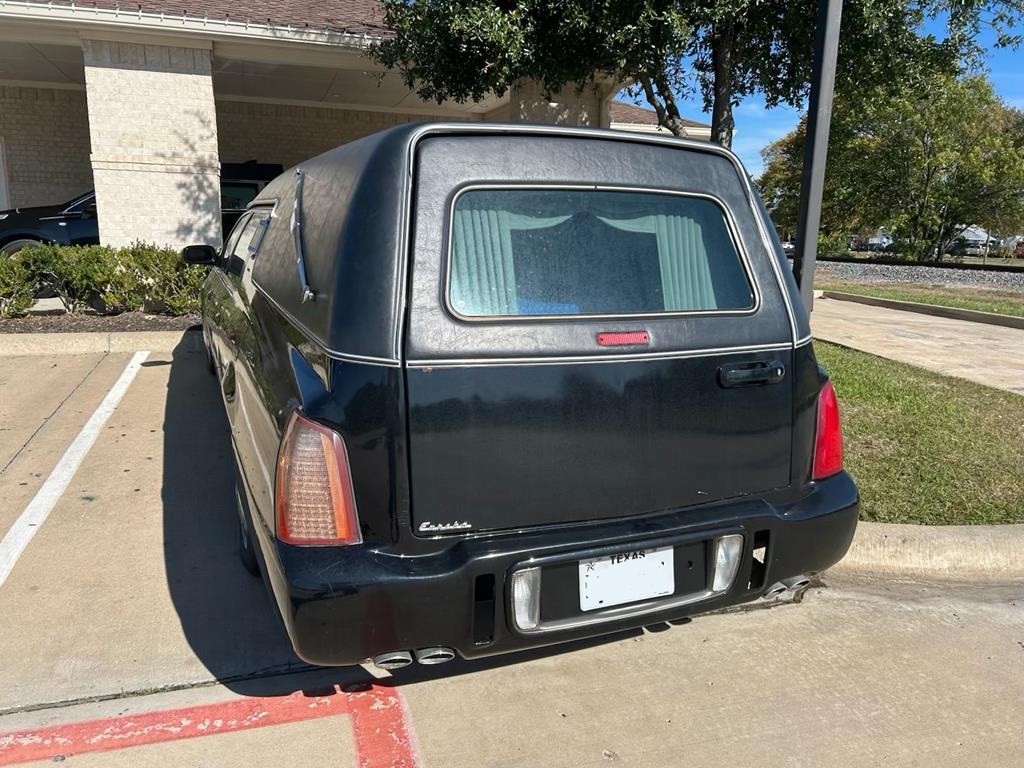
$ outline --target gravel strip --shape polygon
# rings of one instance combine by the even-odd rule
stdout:
[[[858,282],[907,283],[944,286],[948,285],[1024,292],[1024,272],[1011,272],[945,269],[918,265],[899,266],[817,261],[815,278],[820,281],[839,280]]]
[[[99,332],[172,331],[184,331],[201,322],[200,318],[195,315],[172,317],[160,315],[150,315],[140,312],[128,312],[117,315],[103,316],[84,314],[66,314],[32,315],[20,318],[0,320],[0,333]]]

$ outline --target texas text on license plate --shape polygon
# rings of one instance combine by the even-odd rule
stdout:
[[[590,560],[579,560],[579,584],[580,610],[587,611],[673,594],[675,589],[673,550],[672,546],[662,548],[622,552]]]

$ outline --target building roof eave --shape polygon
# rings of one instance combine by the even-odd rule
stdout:
[[[20,0],[0,0],[0,19],[18,20],[40,24],[72,25],[84,35],[89,30],[155,33],[163,36],[186,37],[214,40],[241,39],[279,44],[296,43],[320,45],[325,47],[364,50],[385,37],[384,33],[342,31],[327,27],[317,28],[288,24],[264,23],[223,18],[214,18],[138,10],[113,9],[91,6],[61,5]]]

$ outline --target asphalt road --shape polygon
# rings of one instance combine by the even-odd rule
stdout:
[[[0,586],[0,765],[62,762],[70,766],[502,766],[1024,766],[1024,585],[923,584],[827,574],[800,604],[700,617],[686,624],[602,639],[592,644],[472,664],[460,662],[379,679],[360,668],[310,671],[291,653],[261,585],[236,563],[228,437],[217,394],[198,353],[149,354]],[[0,535],[9,532],[68,459],[66,453],[133,359],[127,355],[0,358]]]

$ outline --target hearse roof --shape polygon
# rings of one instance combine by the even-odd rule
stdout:
[[[414,156],[417,142],[432,136],[571,138],[615,142],[614,152],[626,155],[639,146],[661,145],[667,150],[688,149],[733,165],[749,193],[746,174],[732,153],[714,144],[665,136],[568,127],[460,122],[456,123],[418,123],[402,125],[356,140],[296,165],[269,183],[251,203],[250,208],[274,206],[274,214],[256,260],[253,278],[259,289],[296,325],[334,357],[396,365],[400,362],[403,296],[406,289],[406,238],[409,231]],[[290,224],[294,208],[297,169],[304,173],[301,213],[302,247],[307,277],[315,298],[304,302],[297,273],[294,242]],[[523,180],[511,177],[485,181],[514,183]]]

